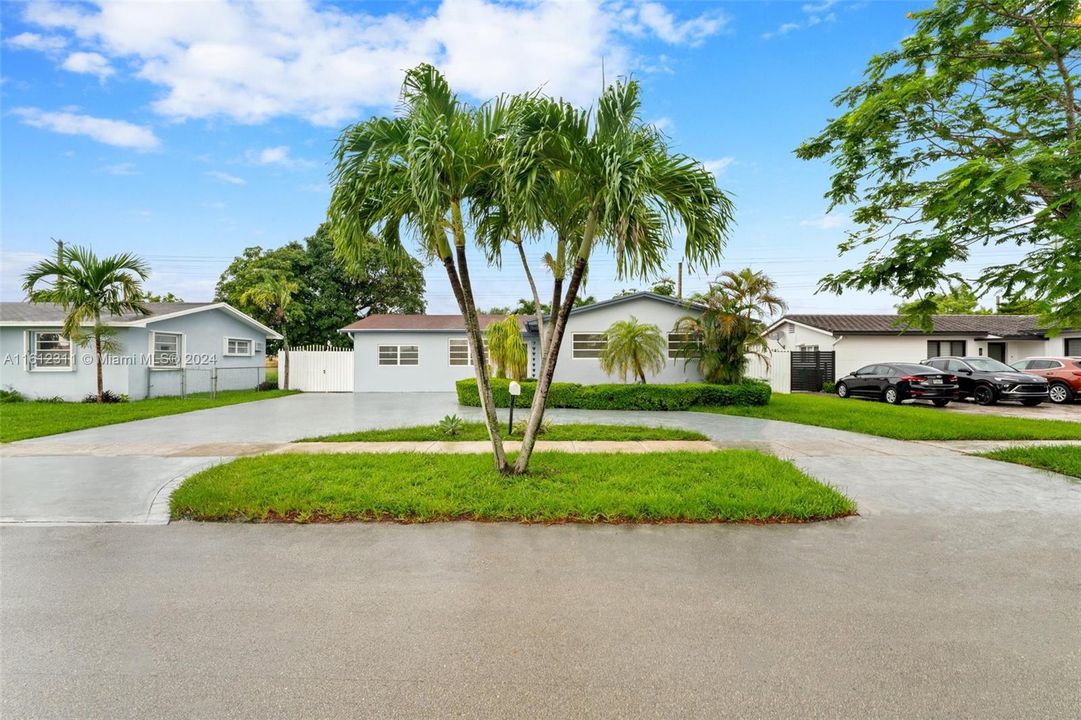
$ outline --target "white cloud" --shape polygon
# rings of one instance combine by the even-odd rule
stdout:
[[[22,289],[23,276],[30,267],[46,257],[40,253],[25,251],[11,251],[5,250],[0,252],[0,298],[7,301],[19,301],[25,299],[25,294]]]
[[[245,185],[247,181],[242,178],[230,174],[222,171],[208,171],[203,174],[206,176],[227,184],[238,185]]]
[[[95,52],[76,52],[69,55],[62,64],[62,69],[77,73],[95,75],[100,79],[104,79],[115,73],[105,57]]]
[[[24,32],[4,40],[5,44],[14,48],[42,52],[49,52],[61,50],[66,46],[66,39],[56,36],[47,36],[29,32]]]
[[[777,35],[784,35],[799,28],[800,26],[798,23],[790,22],[781,25],[777,30]]]
[[[840,215],[824,215],[819,217],[802,220],[798,223],[802,227],[809,227],[821,230],[828,230],[837,229],[845,226],[850,222],[847,217]]]
[[[657,130],[664,132],[668,132],[672,130],[673,126],[673,121],[668,116],[662,116],[650,122]]]
[[[721,175],[726,169],[726,168],[735,163],[735,158],[726,156],[716,159],[703,161],[703,164],[706,169],[716,177]]]
[[[110,61],[122,60],[139,78],[163,89],[151,106],[157,113],[175,119],[224,117],[253,124],[278,116],[297,116],[318,125],[339,125],[370,110],[392,106],[397,100],[403,70],[425,60],[438,64],[458,91],[478,98],[541,87],[547,92],[581,104],[592,102],[600,85],[602,57],[610,79],[645,63],[631,50],[631,38],[652,37],[668,44],[694,45],[722,30],[728,19],[714,11],[678,18],[658,3],[629,0],[527,0],[510,4],[493,0],[443,0],[436,7],[418,10],[416,6],[377,16],[354,4],[341,7],[304,0],[253,2],[245,0],[208,0],[197,3],[130,3],[100,2],[92,6],[33,0],[24,13],[25,20],[53,32],[66,31],[85,50],[94,50]]]
[[[821,2],[816,4],[810,3],[804,4],[802,7],[803,12],[810,14],[814,14],[821,13],[836,5],[839,0],[824,0]]]
[[[257,150],[251,149],[245,152],[245,160],[251,164],[267,166],[274,165],[288,168],[309,167],[315,164],[311,161],[292,157],[289,147],[284,145]]]
[[[69,112],[50,112],[31,107],[13,108],[12,113],[22,118],[25,124],[63,134],[74,135],[84,135],[104,144],[141,150],[151,150],[160,146],[160,141],[149,128],[124,121],[96,117]]]
[[[128,162],[124,162],[114,165],[106,166],[105,171],[110,174],[120,176],[127,176],[140,174],[134,163]]]

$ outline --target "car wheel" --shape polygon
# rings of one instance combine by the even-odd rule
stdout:
[[[837,395],[841,398],[849,398],[849,389],[845,383],[842,382],[837,384],[836,389]]]
[[[995,390],[989,385],[978,385],[974,391],[974,397],[977,404],[986,406],[996,404]]]
[[[1071,390],[1065,383],[1053,383],[1049,389],[1049,397],[1052,402],[1057,404],[1061,404],[1069,402],[1073,399]]]
[[[896,387],[890,386],[885,390],[884,397],[885,402],[890,404],[897,405],[903,401],[900,393]]]
[[[935,399],[931,401],[935,407],[946,407],[950,401],[946,399]]]
[[[1026,399],[1021,401],[1022,405],[1029,407],[1034,407],[1039,405],[1044,401],[1041,399]]]

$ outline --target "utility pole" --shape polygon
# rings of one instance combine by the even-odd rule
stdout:
[[[64,242],[58,239],[52,238],[53,241],[56,245],[56,259],[58,263],[63,263]]]
[[[683,298],[683,291],[682,287],[683,275],[683,262],[679,260],[677,268],[677,299],[682,300]]]

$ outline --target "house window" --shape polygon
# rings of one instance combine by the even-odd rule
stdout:
[[[450,338],[448,341],[449,355],[449,366],[469,366],[473,365],[473,361],[471,349],[467,338]]]
[[[73,366],[73,348],[71,343],[58,332],[52,331],[36,331],[31,333],[30,344],[31,352],[29,360],[29,369],[38,371],[51,370],[70,370]]]
[[[380,345],[378,348],[378,365],[386,365],[415,366],[419,364],[419,350],[417,345]]]
[[[686,358],[694,356],[694,346],[692,343],[694,339],[694,334],[685,332],[669,332],[667,335],[667,350],[669,358]]]
[[[951,356],[964,356],[966,353],[966,341],[927,341],[927,348],[928,357]]]
[[[603,350],[606,348],[607,342],[606,334],[602,333],[574,333],[572,336],[572,358],[576,359],[599,358]]]
[[[234,338],[226,338],[225,356],[249,356],[253,355],[253,341],[250,339]]]
[[[1069,338],[1065,339],[1065,355],[1072,357],[1081,357],[1081,337],[1076,338]]]
[[[152,350],[152,367],[159,368],[179,368],[181,363],[182,335],[178,333],[151,332]]]

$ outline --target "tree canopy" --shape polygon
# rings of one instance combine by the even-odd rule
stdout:
[[[855,227],[840,246],[842,252],[864,247],[869,253],[859,266],[823,277],[819,289],[840,293],[845,288],[892,291],[903,297],[920,296],[966,280],[956,268],[977,247],[1021,248],[1019,261],[985,267],[971,280],[979,293],[993,292],[1008,301],[1028,294],[1048,304],[1047,319],[1054,328],[1081,324],[1081,74],[1081,17],[1076,0],[939,0],[932,7],[911,14],[916,28],[897,48],[871,58],[862,81],[834,98],[844,112],[795,151],[801,159],[828,158],[835,169],[827,196],[832,207],[852,205]],[[935,306],[933,300],[907,306],[913,318],[926,327]]]
[[[299,287],[287,315],[285,331],[293,345],[320,344],[343,344],[347,341],[337,330],[371,313],[424,313],[424,280],[419,262],[410,259],[402,263],[389,263],[383,255],[375,252],[360,253],[347,263],[335,255],[333,243],[324,225],[302,242],[292,242],[276,249],[248,248],[228,266],[216,286],[215,299],[229,303],[268,325],[274,325],[274,319],[265,308],[243,300],[245,293],[263,281],[267,274],[281,274],[298,283]]]

